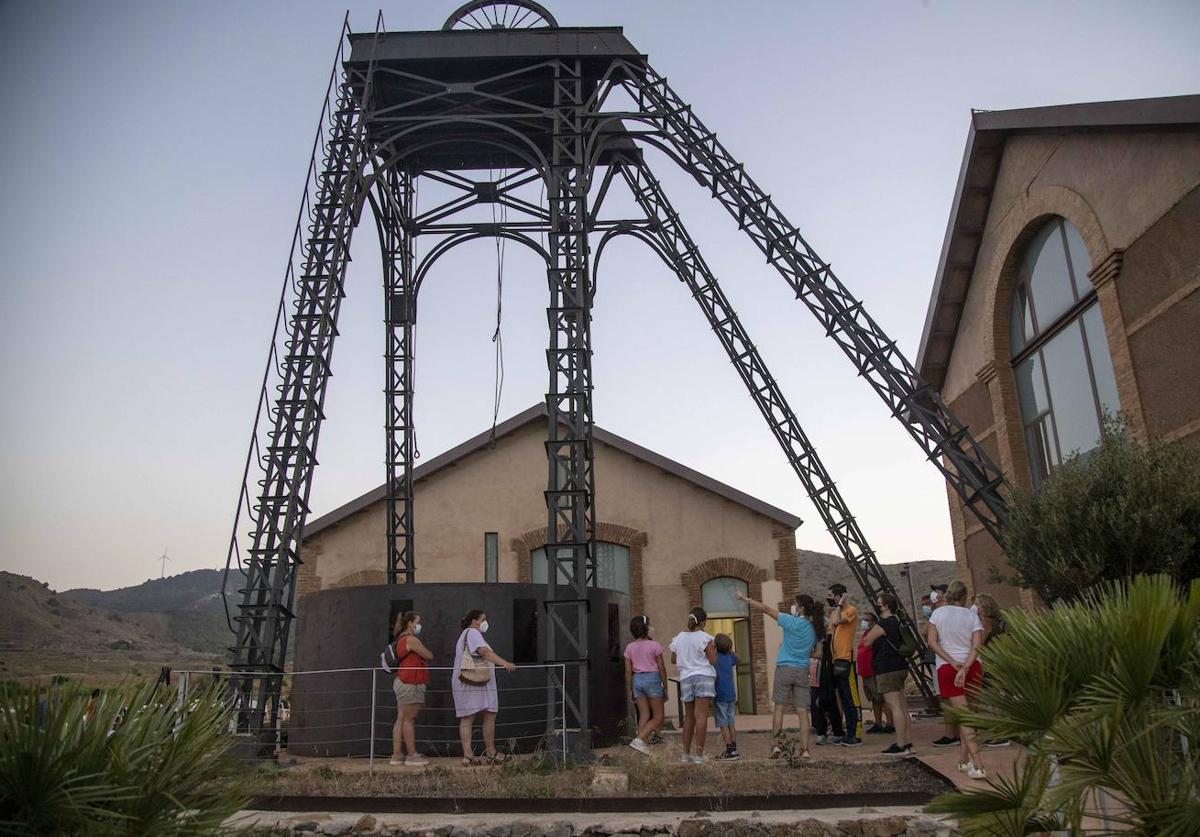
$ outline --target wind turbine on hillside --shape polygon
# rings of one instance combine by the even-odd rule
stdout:
[[[165,563],[171,560],[167,554],[167,548],[164,548],[164,553],[156,560],[159,560],[161,564],[160,575],[160,579],[165,577]]]

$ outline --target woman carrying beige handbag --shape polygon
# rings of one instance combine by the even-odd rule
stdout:
[[[497,752],[494,741],[498,698],[493,668],[497,665],[512,673],[517,667],[493,652],[483,637],[488,628],[486,613],[472,608],[460,622],[463,630],[457,642],[452,684],[456,715],[459,719],[459,730],[464,765],[503,762],[508,757]],[[473,754],[472,739],[474,719],[480,716],[484,746],[483,756],[476,758]]]

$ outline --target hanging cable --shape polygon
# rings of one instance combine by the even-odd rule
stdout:
[[[504,380],[504,364],[502,330],[502,305],[504,260],[506,244],[504,237],[498,234],[495,237],[497,260],[496,287],[496,325],[491,339],[495,346],[493,422],[489,438],[489,447],[494,448]],[[499,225],[497,232],[507,223],[507,207],[500,203],[498,219],[497,217],[497,206],[499,199],[497,189],[497,199],[492,204],[493,225]]]

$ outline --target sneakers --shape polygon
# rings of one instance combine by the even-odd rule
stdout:
[[[737,746],[730,746],[721,754],[717,756],[717,760],[726,761],[731,761],[740,760],[740,754],[736,747]]]
[[[862,745],[862,739],[851,735],[846,736],[837,740],[836,744],[846,747],[856,747]]]
[[[963,773],[967,773],[971,770],[975,769],[973,762],[968,761],[967,763],[959,762],[957,765],[958,770]]]
[[[814,740],[816,745],[826,745],[828,742],[828,737],[825,735],[817,735]]]
[[[658,732],[659,731],[655,731],[649,737],[646,742],[651,745],[660,745],[664,743],[664,740]]]
[[[776,759],[782,756],[784,752],[783,746],[777,742],[772,748],[769,758],[772,759]]]
[[[883,755],[894,756],[909,756],[915,754],[915,749],[911,743],[903,746],[894,743],[881,752]]]
[[[430,762],[422,755],[418,753],[407,756],[403,763],[405,766],[414,767],[427,766]]]
[[[986,780],[986,772],[981,768],[976,767],[972,765],[969,770],[965,771],[969,779],[976,780]]]
[[[394,758],[391,758],[389,762],[389,766],[403,766],[406,764],[406,760],[402,757],[398,757]]]
[[[687,753],[683,753],[680,757],[679,762],[681,764],[689,764],[693,763],[694,758],[691,754]]]
[[[894,725],[888,725],[884,726],[881,731],[885,734],[895,734],[895,729]]]
[[[1001,748],[1010,746],[1011,742],[1010,739],[1004,738],[997,738],[993,739],[989,739],[984,742],[984,746],[991,748]]]
[[[932,744],[935,747],[943,747],[956,746],[961,742],[959,737],[944,736],[933,741]]]
[[[887,733],[887,728],[878,724],[874,724],[865,730],[866,734],[878,734]]]
[[[696,754],[691,757],[691,762],[694,764],[705,764],[709,763],[709,758],[706,753],[701,752]]]
[[[648,755],[650,752],[649,747],[646,742],[639,737],[635,737],[629,744],[630,747],[640,752]]]

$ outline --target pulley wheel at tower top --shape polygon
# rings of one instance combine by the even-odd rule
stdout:
[[[456,30],[476,30],[558,28],[558,24],[553,15],[542,5],[532,0],[474,0],[463,5],[450,15],[443,26],[443,31]]]

